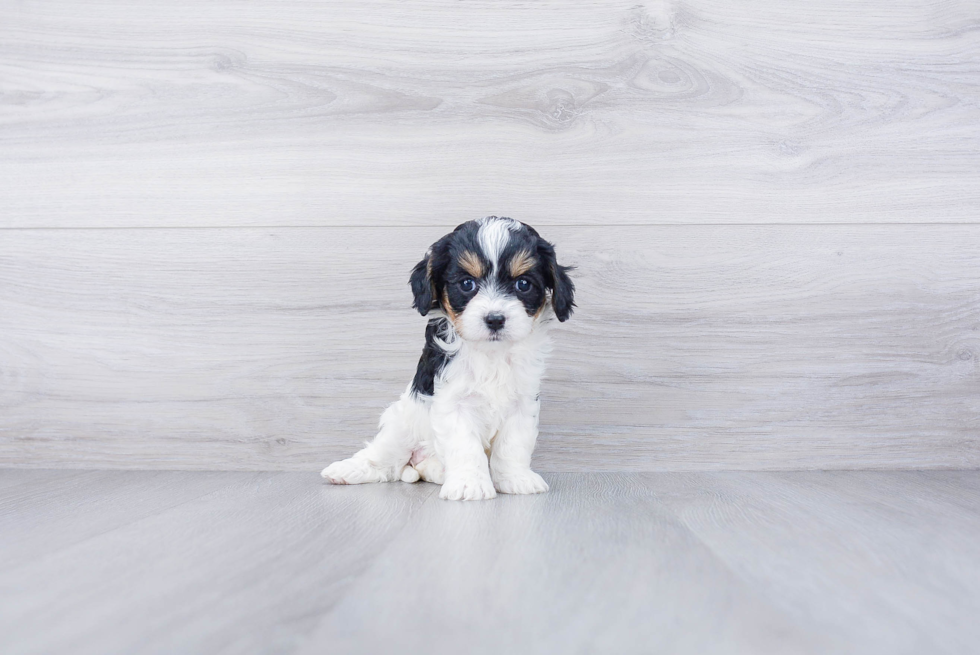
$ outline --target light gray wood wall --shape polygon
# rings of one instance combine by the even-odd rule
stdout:
[[[409,309],[407,273],[430,242],[462,221],[495,212],[535,224],[577,268],[580,310],[560,331],[545,392],[538,466],[547,470],[980,467],[980,120],[980,8],[973,2],[726,2],[468,3],[7,3],[0,16],[0,464],[30,466],[314,469],[370,438],[379,412],[410,380],[425,321]]]

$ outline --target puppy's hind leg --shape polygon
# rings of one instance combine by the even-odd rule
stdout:
[[[427,420],[427,408],[409,392],[405,392],[399,400],[387,408],[381,416],[378,435],[360,451],[350,458],[333,463],[321,472],[322,477],[334,484],[358,484],[376,482],[388,482],[402,480],[413,482],[418,479],[408,468],[407,464],[418,441],[418,425],[420,420]]]
[[[442,485],[445,480],[445,468],[436,454],[432,453],[428,457],[413,465],[421,479],[427,482]]]

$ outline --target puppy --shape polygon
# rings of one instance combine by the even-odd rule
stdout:
[[[381,415],[378,435],[350,459],[335,462],[322,471],[322,476],[334,484],[424,480],[441,485],[440,498],[456,500],[492,499],[497,493],[524,494],[547,492],[548,484],[529,467],[538,432],[540,381],[550,347],[548,332],[555,321],[567,321],[573,310],[574,286],[568,275],[569,267],[557,264],[554,247],[529,226],[512,219],[492,216],[462,224],[432,245],[409,277],[416,310],[428,318],[423,351],[414,378],[402,396]]]

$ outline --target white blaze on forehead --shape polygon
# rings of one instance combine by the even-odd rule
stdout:
[[[499,258],[510,239],[510,232],[518,230],[520,226],[518,222],[508,218],[487,217],[479,220],[480,227],[478,233],[478,240],[485,255],[491,264],[495,273]]]

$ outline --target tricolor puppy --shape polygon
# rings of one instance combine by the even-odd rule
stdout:
[[[557,264],[554,248],[532,228],[512,219],[492,216],[462,224],[431,246],[424,259],[415,266],[410,279],[415,308],[424,316],[429,316],[422,355],[414,378],[402,396],[382,414],[377,437],[351,458],[333,463],[322,471],[322,476],[334,484],[424,480],[442,485],[440,498],[456,500],[492,499],[497,493],[525,494],[545,492],[549,485],[529,467],[538,432],[539,387],[550,345],[548,331],[555,321],[566,321],[572,313],[574,286],[567,273],[569,268]]]

